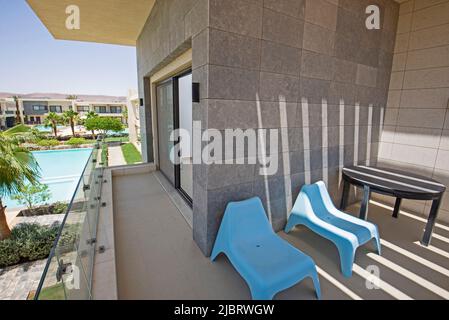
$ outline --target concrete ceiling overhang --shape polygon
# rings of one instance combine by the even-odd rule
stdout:
[[[27,0],[27,2],[52,35],[57,39],[103,43],[132,46],[136,46],[136,41],[148,18],[156,0],[43,0]],[[66,8],[71,5],[75,5],[79,7],[80,11],[80,30],[71,30],[66,27],[66,21],[69,16],[66,12]]]
[[[150,14],[156,0],[26,0],[30,6],[50,32],[56,39],[82,41],[123,45],[132,46],[136,46],[136,41]],[[71,30],[66,27],[66,21],[69,15],[66,12],[66,8],[71,5],[77,5],[80,9],[80,18],[81,24],[79,30]],[[394,0],[400,3],[408,0]]]

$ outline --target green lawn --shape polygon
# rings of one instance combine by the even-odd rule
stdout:
[[[110,137],[105,139],[105,142],[121,142],[125,143],[129,142],[129,137],[127,136],[123,137]]]
[[[97,143],[97,140],[89,139],[84,140],[86,141],[86,144],[93,144]]]
[[[64,284],[60,283],[53,286],[45,288],[42,288],[41,292],[39,296],[39,300],[65,300],[65,295],[63,285]],[[34,293],[32,293],[28,298],[28,300],[30,300],[34,299]]]
[[[108,145],[106,143],[102,143],[101,146],[101,161],[103,166],[106,167],[108,166],[108,158],[109,154],[108,149]]]
[[[128,143],[121,146],[124,157],[127,164],[134,164],[140,162],[142,162],[142,158],[141,155],[135,146],[131,143]]]

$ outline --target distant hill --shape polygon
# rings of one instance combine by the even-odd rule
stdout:
[[[20,94],[0,92],[0,98],[9,98],[13,96],[17,95],[24,99],[65,99],[72,94],[47,93],[40,93]],[[74,94],[78,97],[77,101],[91,101],[96,102],[94,101],[105,102],[126,102],[127,98],[123,96],[116,96],[96,95],[92,95]]]

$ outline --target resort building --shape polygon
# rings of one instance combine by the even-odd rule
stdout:
[[[257,196],[261,199],[273,229],[277,232],[284,229],[294,202],[304,185],[323,180],[334,203],[339,205],[343,191],[342,170],[355,165],[376,166],[416,173],[449,186],[449,50],[449,0],[411,0],[134,0],[131,6],[127,1],[70,1],[81,9],[81,29],[66,29],[64,15],[66,2],[57,0],[26,0],[56,39],[136,46],[139,95],[128,112],[133,121],[140,120],[140,141],[145,164],[129,168],[112,168],[105,171],[107,183],[103,195],[106,206],[99,214],[113,226],[114,240],[102,242],[113,258],[98,261],[93,270],[92,298],[248,298],[247,289],[225,261],[213,264],[207,259],[211,254],[227,203]],[[420,273],[422,260],[438,252],[418,245],[425,225],[432,230],[436,222],[449,222],[449,196],[447,192],[436,206],[440,213],[427,221],[432,201],[402,200],[373,193],[369,219],[375,219],[388,250],[393,250],[381,269],[383,281],[395,283],[380,290],[354,292],[362,288],[371,255],[363,254],[365,264],[349,282],[332,271],[336,257],[323,239],[312,236],[299,240],[281,233],[301,249],[306,249],[323,265],[328,298],[381,298],[434,297],[434,292],[417,290],[413,280],[395,277],[392,273],[402,262],[405,269]],[[229,130],[247,133],[242,140],[224,141],[199,161],[195,161],[195,132],[199,132],[199,146],[204,150]],[[180,139],[184,145],[179,163],[174,163],[172,131],[183,128],[194,140]],[[447,277],[432,268],[432,281],[448,292]],[[384,213],[395,204],[408,213],[397,220]],[[357,204],[363,193],[351,187],[349,204]],[[99,113],[112,112],[108,106],[89,105]],[[115,291],[99,287],[104,283],[116,284]],[[263,141],[257,140],[258,149],[253,149],[252,132]],[[261,152],[271,158],[268,162],[259,159]],[[411,253],[406,259],[396,258],[405,252]],[[438,244],[447,248],[447,236]],[[266,173],[270,165],[275,165],[274,173]],[[107,278],[101,269],[113,270]],[[295,298],[294,290],[283,297]],[[445,256],[436,254],[436,260],[443,261]]]
[[[66,111],[72,110],[73,106],[73,101],[64,99],[59,100],[57,99],[44,98],[40,99],[19,99],[22,106],[25,117],[25,123],[33,125],[35,124],[39,125],[44,123],[46,116],[51,112],[61,114]]]
[[[0,130],[9,128],[14,127],[15,123],[16,125],[17,114],[16,101],[12,98],[4,98],[0,97]],[[21,112],[20,115],[23,119],[23,112]]]
[[[127,107],[127,97],[89,96],[80,96],[75,99],[68,99],[59,94],[29,94],[27,95],[21,95],[18,100],[20,110],[22,110],[24,120],[26,124],[33,125],[43,124],[47,115],[51,112],[61,114],[69,110],[73,110],[78,112],[82,118],[90,111],[96,112],[99,116],[116,117],[121,119],[122,123],[127,124],[127,119],[124,114]],[[12,109],[11,104],[13,104],[14,113],[16,109],[14,99],[10,98],[7,102],[3,102],[9,105],[8,110]]]
[[[130,141],[138,147],[138,149],[141,149],[140,144],[141,139],[140,118],[140,101],[137,90],[129,90],[127,101],[128,122],[129,136]]]

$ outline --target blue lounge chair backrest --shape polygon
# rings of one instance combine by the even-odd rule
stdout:
[[[303,191],[303,190],[305,186],[303,186],[296,200],[292,209],[292,213],[294,213],[298,215],[299,216],[306,218],[311,216],[310,213],[313,212],[312,204],[310,202],[309,198]]]
[[[321,218],[327,214],[328,210],[325,205],[325,200],[321,195],[319,185],[316,183],[311,185],[307,185],[302,188],[302,192],[303,192],[307,195],[310,200],[310,204],[313,210],[318,217]],[[328,194],[326,189],[324,187],[324,191],[322,188],[321,192],[325,192]]]
[[[340,256],[342,272],[347,277],[351,276],[356,249],[374,238],[380,255],[380,240],[377,226],[369,222],[361,220],[337,209],[333,203],[324,182],[320,181],[312,185],[307,185],[303,186],[293,207],[292,211],[285,229],[287,233],[296,225],[304,225],[313,231],[331,241],[337,246]]]
[[[258,197],[255,197],[250,199],[238,202],[232,202],[227,205],[224,217],[224,221],[233,241],[239,241],[240,239],[257,238],[265,234],[272,234],[273,230],[269,222],[261,201]]]
[[[314,215],[321,219],[329,212],[335,213],[337,211],[323,182],[319,180],[319,182],[309,185],[304,185],[301,190],[300,194],[298,195],[298,199],[295,203],[292,211],[298,215],[310,218]]]

